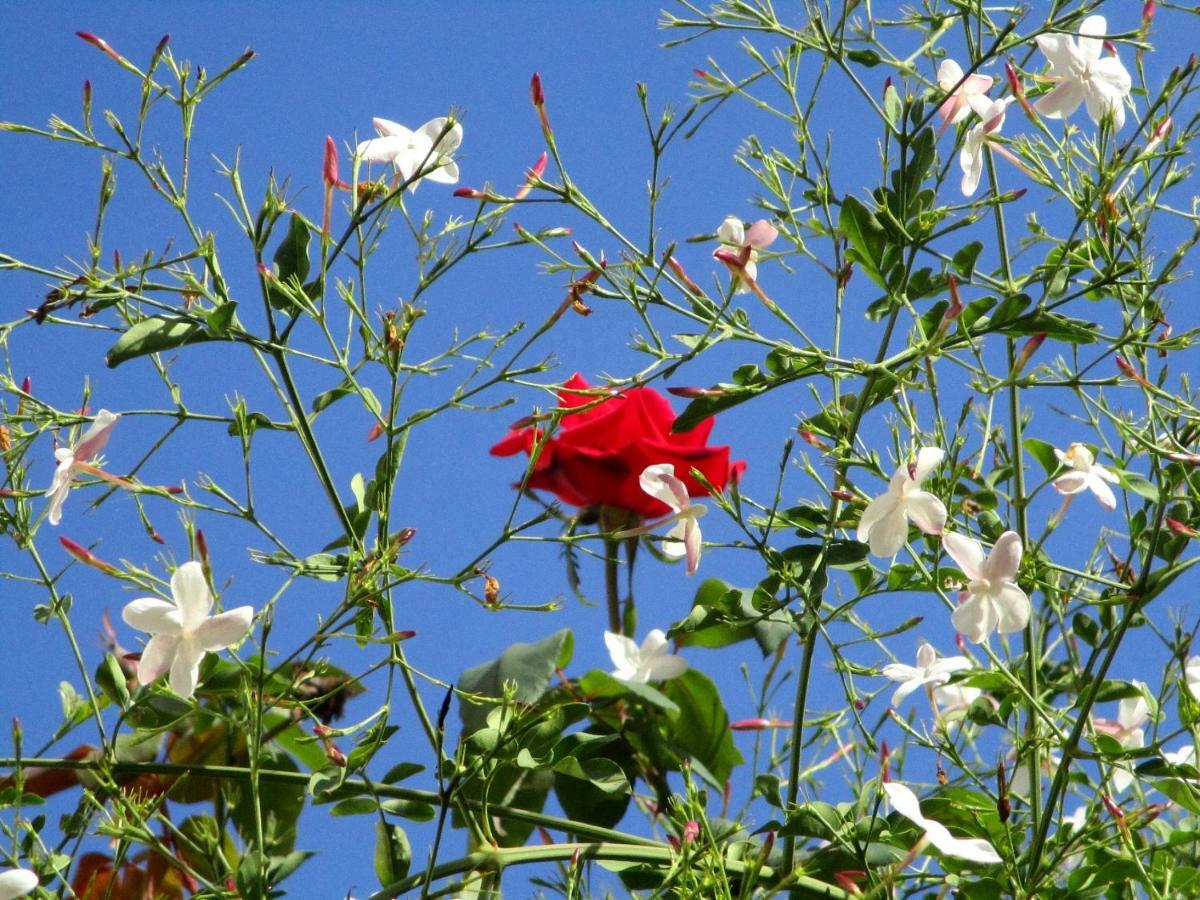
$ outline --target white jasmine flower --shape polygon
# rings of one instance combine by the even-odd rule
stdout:
[[[744,268],[746,276],[753,281],[757,281],[757,250],[766,248],[778,238],[778,231],[771,223],[764,219],[756,220],[747,231],[741,220],[733,216],[727,216],[717,230],[717,237],[724,244],[732,246],[745,255]],[[739,276],[735,293],[748,293],[751,289],[749,284]]]
[[[1092,452],[1081,443],[1072,443],[1065,453],[1056,448],[1054,452],[1060,463],[1070,467],[1069,471],[1057,477],[1054,481],[1054,486],[1061,494],[1072,495],[1087,489],[1091,491],[1106,510],[1113,510],[1116,506],[1116,499],[1108,483],[1118,483],[1118,477],[1104,467],[1095,464]]]
[[[1039,35],[1036,40],[1050,64],[1049,78],[1059,81],[1057,85],[1036,103],[1036,110],[1049,119],[1068,118],[1083,102],[1092,121],[1098,125],[1105,114],[1112,113],[1115,128],[1120,129],[1126,119],[1124,102],[1131,92],[1131,76],[1117,56],[1101,57],[1107,26],[1105,16],[1095,15],[1083,19],[1077,41],[1064,33]]]
[[[918,452],[915,464],[899,466],[890,480],[888,492],[873,499],[864,511],[857,530],[857,541],[869,542],[871,554],[880,557],[892,557],[899,551],[907,539],[909,520],[927,534],[940,534],[947,518],[946,508],[936,496],[920,489],[921,481],[945,458],[945,451],[935,447],[924,447]]]
[[[952,59],[947,58],[940,63],[937,73],[937,82],[940,89],[948,95],[939,106],[938,114],[942,121],[942,132],[950,125],[957,124],[963,120],[973,111],[978,115],[983,116],[992,101],[985,95],[994,82],[991,77],[975,73],[964,79],[964,72],[960,65]]]
[[[39,885],[39,878],[34,872],[19,868],[13,868],[0,872],[0,900],[11,900],[25,895],[34,890]]]
[[[687,556],[687,575],[694,575],[697,571],[701,555],[702,537],[698,521],[707,511],[706,507],[692,503],[686,484],[674,474],[674,464],[663,463],[647,466],[640,475],[639,484],[643,491],[669,507],[672,512],[666,517],[645,525],[619,532],[615,537],[619,539],[648,533],[664,525],[674,523],[659,547],[664,554],[676,559]]]
[[[47,517],[51,525],[58,525],[61,520],[62,507],[70,491],[71,484],[78,472],[85,471],[92,474],[100,474],[94,465],[87,464],[105,447],[112,430],[120,416],[102,408],[74,447],[61,447],[55,450],[55,457],[58,463],[51,485],[45,494],[50,498]]]
[[[463,135],[462,125],[445,117],[440,117],[429,121],[415,131],[390,120],[378,118],[372,120],[380,137],[359,142],[354,155],[366,162],[392,163],[402,178],[408,179],[423,171],[422,177],[413,183],[409,189],[415,189],[420,180],[428,179],[437,183],[452,184],[459,180],[459,168],[450,155],[460,146]]]
[[[193,695],[198,679],[200,664],[206,652],[220,650],[238,643],[248,633],[253,617],[252,606],[244,606],[213,616],[209,615],[214,602],[200,563],[189,561],[178,567],[170,580],[174,603],[153,597],[133,600],[123,610],[122,617],[128,625],[152,635],[138,662],[137,679],[142,684],[148,684],[169,670],[169,685],[180,697],[189,698]]]
[[[1190,657],[1186,660],[1184,669],[1185,681],[1189,691],[1195,699],[1200,700],[1200,655],[1195,655]]]
[[[891,699],[892,707],[898,706],[915,690],[926,685],[937,687],[946,685],[952,673],[971,668],[972,664],[966,657],[960,656],[937,658],[936,651],[932,645],[925,641],[917,650],[916,667],[900,664],[888,664],[880,672],[890,680],[900,682]]]
[[[990,135],[999,133],[1004,121],[1007,107],[1015,98],[1007,97],[990,103],[981,114],[981,121],[968,131],[959,154],[959,160],[963,173],[961,183],[962,194],[967,197],[973,196],[978,187],[984,166],[983,153],[985,145],[989,143]],[[1005,148],[995,143],[994,146],[1018,165],[1020,165]]]
[[[1150,717],[1150,707],[1143,694],[1139,693],[1136,697],[1121,699],[1118,708],[1117,720],[1098,718],[1093,721],[1094,729],[1115,738],[1124,750],[1136,750],[1145,746],[1144,726]],[[1127,762],[1120,762],[1113,765],[1111,780],[1115,793],[1121,793],[1133,782],[1134,776]],[[1141,691],[1145,687],[1142,682],[1135,680],[1129,682]]]
[[[885,782],[883,788],[895,811],[924,830],[924,839],[943,854],[982,864],[1000,864],[1002,859],[988,840],[977,838],[959,838],[952,835],[945,825],[922,815],[917,797],[908,786],[895,782]]]
[[[688,663],[682,656],[670,654],[667,649],[668,643],[663,630],[655,629],[648,633],[640,647],[631,638],[605,631],[605,642],[614,666],[613,677],[625,681],[639,683],[676,678],[688,670]]]
[[[980,543],[960,534],[948,533],[943,536],[943,547],[970,580],[963,594],[965,598],[953,612],[952,621],[956,629],[974,643],[981,643],[995,630],[1003,634],[1019,631],[1028,623],[1031,611],[1030,599],[1015,581],[1023,550],[1019,535],[1008,530],[997,539],[990,554],[986,558]]]

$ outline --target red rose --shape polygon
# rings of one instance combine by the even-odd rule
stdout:
[[[617,393],[581,413],[564,415],[558,430],[544,443],[528,482],[528,487],[551,491],[563,502],[582,507],[598,505],[622,508],[647,518],[670,514],[670,509],[641,490],[638,478],[648,465],[671,463],[693,497],[709,496],[706,488],[689,474],[692,468],[700,470],[717,491],[723,491],[728,481],[737,479],[746,466],[742,461],[730,464],[728,446],[706,446],[714,421],[711,417],[684,434],[670,432],[676,416],[666,398],[652,388],[643,387]],[[531,452],[542,431],[532,426],[510,432],[489,451],[498,457]],[[591,387],[577,372],[558,393],[559,407],[567,409],[594,404],[598,396],[578,393]]]

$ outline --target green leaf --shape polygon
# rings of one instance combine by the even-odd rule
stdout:
[[[614,827],[622,820],[631,800],[632,792],[627,788],[637,769],[631,747],[625,740],[610,740],[603,743],[596,741],[587,742],[569,751],[576,757],[603,754],[600,758],[616,767],[626,782],[626,790],[622,792],[607,791],[589,779],[582,779],[555,767],[554,782],[555,794],[566,815],[573,820],[601,827]],[[611,734],[597,734],[582,732],[563,739],[556,748],[568,746],[570,738],[616,738]]]
[[[569,660],[573,638],[569,629],[563,629],[536,643],[516,643],[509,647],[499,658],[468,669],[460,677],[458,687],[464,692],[501,699],[505,682],[510,680],[516,684],[516,701],[529,705],[536,702],[546,690],[556,669],[566,665]],[[460,701],[460,714],[466,735],[486,726],[487,712],[492,708]]]
[[[290,218],[287,233],[274,254],[274,259],[278,279],[290,285],[295,284],[297,288],[307,279],[310,267],[309,258],[310,230],[301,216],[294,214]],[[295,301],[276,285],[268,284],[268,298],[272,307],[288,312],[294,311],[296,307]]]
[[[678,707],[658,690],[648,684],[622,681],[605,672],[598,670],[591,670],[579,680],[579,689],[587,698],[634,697],[644,700],[652,705],[669,712],[678,712]]]
[[[114,654],[108,652],[103,661],[96,671],[95,680],[109,699],[123,709],[128,707],[130,699],[126,676]]]
[[[1091,321],[1068,317],[1059,313],[1039,310],[1021,317],[1001,328],[1001,332],[1009,336],[1044,335],[1067,343],[1078,344],[1092,343],[1097,340],[1101,325]]]
[[[886,289],[887,285],[883,265],[888,243],[886,232],[873,213],[852,195],[847,195],[843,200],[839,217],[839,229],[846,237],[850,246],[846,255],[858,263],[865,273],[880,286]]]
[[[1036,438],[1024,437],[1023,444],[1026,450],[1040,465],[1047,476],[1054,474],[1062,465],[1056,456],[1054,446],[1047,442]]]
[[[109,350],[106,357],[108,367],[113,368],[128,360],[153,353],[175,349],[190,344],[214,340],[213,336],[205,325],[192,319],[174,315],[157,315],[142,319],[132,325]]]
[[[552,766],[555,772],[569,777],[585,781],[604,794],[629,794],[631,790],[629,782],[623,770],[613,761],[602,757],[598,757],[582,760],[572,755],[557,762]]]
[[[305,786],[287,782],[262,781],[258,786],[258,798],[265,852],[269,854],[288,854],[294,849],[298,819],[305,803]],[[226,783],[225,790],[231,799],[231,816],[241,838],[250,847],[257,841],[256,799],[249,782],[241,783]],[[263,750],[259,757],[262,768],[290,772],[300,772],[296,763],[285,753]]]
[[[373,797],[367,796],[344,799],[336,804],[329,810],[331,816],[348,816],[374,813],[379,808],[379,804]]]
[[[983,243],[979,241],[974,241],[957,250],[952,259],[952,265],[959,276],[965,279],[970,278],[973,274],[977,260],[983,248]]]
[[[1158,503],[1160,495],[1157,487],[1140,474],[1135,472],[1123,470],[1113,470],[1119,479],[1122,487],[1135,493],[1154,503]]]
[[[381,885],[385,887],[403,879],[407,876],[412,860],[411,846],[403,827],[382,821],[376,823],[376,841],[374,859],[375,873]]]
[[[765,616],[753,605],[754,590],[733,587],[717,579],[708,579],[700,585],[695,596],[691,614],[672,627],[669,634],[682,646],[694,646],[716,648],[751,639],[756,640],[764,657],[770,655],[793,632],[791,622],[786,612],[779,610]]]
[[[717,788],[722,790],[734,768],[742,763],[743,759],[733,741],[728,718],[719,692],[714,683],[701,672],[692,669],[666,683],[664,693],[680,708],[680,714],[671,718],[671,735],[689,757],[703,765],[711,774]]]

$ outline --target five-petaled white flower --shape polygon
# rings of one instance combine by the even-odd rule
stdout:
[[[896,663],[885,666],[881,671],[883,675],[893,681],[901,682],[891,698],[892,707],[898,706],[915,690],[926,685],[939,689],[948,682],[952,673],[971,668],[973,664],[965,656],[958,656],[937,658],[936,651],[932,645],[925,641],[917,650],[916,667]],[[947,695],[946,699],[951,700],[960,698]]]
[[[959,160],[963,173],[961,183],[962,194],[967,197],[973,196],[978,188],[984,165],[983,152],[986,144],[990,143],[990,136],[999,133],[1004,121],[1007,107],[1015,98],[1007,97],[992,101],[981,114],[981,121],[968,131],[959,154]],[[1007,150],[996,144],[1006,157],[1015,160]]]
[[[1072,443],[1065,453],[1056,448],[1054,452],[1060,463],[1070,467],[1069,471],[1055,478],[1054,486],[1061,494],[1072,495],[1086,489],[1090,490],[1105,509],[1112,510],[1116,508],[1116,498],[1107,483],[1118,483],[1118,477],[1104,467],[1095,464],[1093,453],[1082,443]]]
[[[1185,681],[1188,689],[1194,698],[1200,701],[1200,655],[1190,656],[1186,661],[1184,669]]]
[[[667,524],[674,523],[659,547],[664,554],[676,559],[687,556],[687,575],[694,575],[698,568],[701,554],[702,537],[698,521],[707,511],[704,506],[693,504],[686,484],[674,474],[674,464],[663,463],[647,466],[640,475],[639,484],[643,491],[668,506],[672,511],[670,515],[645,525],[619,532],[615,537],[619,539],[645,534]]]
[[[937,77],[938,87],[947,94],[937,112],[943,123],[940,131],[944,131],[948,126],[962,122],[972,111],[983,117],[992,100],[985,95],[994,82],[990,76],[974,73],[964,79],[964,72],[960,65],[952,59],[947,58],[942,61],[938,68]]]
[[[170,580],[174,603],[157,598],[134,599],[123,610],[122,617],[128,625],[152,635],[138,662],[137,677],[140,684],[148,684],[169,670],[169,685],[180,697],[191,698],[196,686],[201,662],[206,652],[223,649],[239,642],[249,630],[254,611],[248,604],[210,617],[214,600],[199,562],[189,561],[178,567]]]
[[[94,474],[100,474],[94,465],[89,465],[89,461],[103,449],[120,415],[101,409],[75,447],[60,447],[55,450],[55,457],[58,463],[51,485],[45,494],[50,498],[47,517],[51,525],[58,525],[61,519],[62,507],[70,491],[72,482],[78,472],[85,471]]]
[[[18,868],[13,868],[0,872],[0,900],[10,900],[23,896],[36,888],[39,883],[39,878],[36,873],[29,870]]]
[[[1021,540],[1014,531],[1006,531],[996,541],[990,554],[985,557],[982,546],[975,540],[953,532],[943,535],[943,547],[969,579],[962,601],[952,614],[952,624],[973,643],[982,643],[994,630],[1004,634],[1022,630],[1029,621],[1031,606],[1028,596],[1016,583],[1015,578],[1023,553]]]
[[[1130,683],[1140,691],[1137,696],[1123,699],[1119,702],[1117,720],[1099,718],[1092,720],[1095,731],[1112,736],[1124,750],[1136,750],[1145,746],[1145,737],[1143,727],[1150,717],[1150,709],[1142,690],[1145,684],[1134,679]],[[1122,792],[1134,781],[1134,775],[1128,767],[1128,762],[1114,763],[1111,779],[1114,791],[1118,793]]]
[[[717,237],[722,243],[736,248],[744,257],[744,273],[752,281],[757,281],[757,266],[758,250],[769,246],[778,238],[778,231],[771,223],[764,219],[756,220],[747,231],[741,220],[733,216],[727,216],[717,230]],[[746,293],[750,291],[750,285],[738,275],[735,293]]]
[[[1035,39],[1050,63],[1049,77],[1059,83],[1035,104],[1037,111],[1048,118],[1068,118],[1083,102],[1092,121],[1098,125],[1105,114],[1111,113],[1117,130],[1123,126],[1125,118],[1124,102],[1131,92],[1131,76],[1117,56],[1101,57],[1107,26],[1105,16],[1093,15],[1084,19],[1080,26],[1078,40],[1061,33],[1040,35]]]
[[[892,557],[899,551],[907,539],[910,520],[927,534],[941,534],[947,515],[946,507],[935,495],[919,489],[922,481],[945,457],[945,451],[935,447],[924,447],[918,452],[915,464],[898,466],[890,481],[888,492],[873,499],[864,511],[857,530],[857,539],[861,542],[869,542],[870,552],[877,557]]]
[[[372,122],[380,137],[359,142],[354,155],[365,162],[392,163],[402,178],[409,179],[422,172],[421,177],[412,183],[409,190],[414,190],[419,182],[426,178],[437,183],[452,184],[459,180],[459,168],[450,155],[461,145],[463,130],[459,123],[444,116],[429,121],[414,131],[388,119],[376,118]]]
[[[884,782],[883,787],[895,811],[925,831],[924,838],[943,854],[982,864],[1000,864],[1003,860],[989,841],[981,838],[957,838],[940,822],[927,818],[921,813],[919,800],[910,788],[897,782]]]
[[[670,654],[667,649],[668,643],[663,630],[655,629],[648,633],[640,647],[631,638],[605,631],[605,642],[615,668],[611,675],[623,681],[638,683],[675,678],[687,671],[688,663],[682,656]]]

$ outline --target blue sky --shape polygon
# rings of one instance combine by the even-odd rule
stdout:
[[[211,158],[239,159],[249,195],[260,194],[267,172],[292,179],[293,203],[319,218],[321,150],[326,134],[343,144],[368,135],[373,115],[414,126],[454,108],[466,129],[459,160],[463,185],[512,187],[544,147],[528,98],[529,76],[540,70],[562,153],[572,173],[616,224],[639,238],[646,234],[645,196],[649,157],[634,82],[649,84],[652,109],[685,105],[693,70],[711,53],[733,72],[748,71],[748,61],[723,38],[663,51],[653,3],[605,4],[461,4],[453,11],[424,4],[367,4],[335,10],[316,4],[108,5],[16,4],[0,37],[0,119],[41,125],[52,112],[76,121],[82,80],[91,79],[97,110],[112,106],[129,120],[137,97],[131,81],[73,32],[92,31],[134,59],[143,60],[165,32],[175,53],[216,71],[251,46],[255,61],[204,101],[199,114],[194,190],[201,227],[217,232],[234,291],[256,291],[252,264],[215,192],[223,188]],[[489,402],[515,401],[497,413],[445,415],[414,434],[405,460],[395,522],[419,530],[406,559],[447,575],[493,538],[507,514],[520,464],[487,456],[486,449],[546,395],[531,390],[494,393]],[[517,640],[535,640],[565,626],[577,633],[573,674],[609,665],[601,641],[605,612],[572,599],[555,544],[524,544],[496,552],[492,570],[516,602],[563,601],[563,611],[550,615],[487,613],[451,590],[421,585],[401,598],[400,624],[419,633],[409,646],[412,663],[448,680]],[[99,160],[91,153],[22,136],[0,135],[0,252],[46,265],[83,257],[93,220]],[[749,131],[782,141],[779,126],[732,105],[715,115],[696,139],[676,145],[665,166],[672,179],[658,218],[664,242],[713,231],[726,214],[753,220],[755,183],[731,159]],[[540,273],[537,251],[524,249],[471,260],[429,294],[416,351],[437,353],[454,333],[542,320],[564,295],[563,278]],[[95,409],[163,408],[167,402],[144,360],[109,371],[102,362],[111,334],[22,328],[7,347],[14,376],[30,375],[36,393],[62,409],[77,405],[86,378]],[[37,627],[27,612],[38,599],[23,588],[6,590],[1,602],[23,639],[5,643],[6,713],[21,717],[29,735],[46,736],[58,722],[57,681],[77,680],[57,626]],[[261,502],[289,543],[313,553],[334,535],[318,488],[295,449],[267,434],[254,473]],[[744,491],[765,500],[773,492],[781,444],[816,406],[806,390],[795,387],[721,416],[713,437],[750,462]],[[628,346],[638,322],[624,307],[598,302],[591,318],[565,317],[541,348],[558,361],[546,384],[573,373],[628,375],[645,364]],[[81,492],[71,498],[61,532],[84,543],[101,538],[100,555],[154,566],[157,553],[186,553],[182,527],[172,509],[147,506],[166,548],[150,543],[129,500],[117,495],[98,511]],[[300,844],[324,854],[305,868],[305,887],[322,897],[373,886],[367,817],[332,821],[321,813],[302,830]],[[223,347],[183,354],[172,371],[192,407],[220,414],[237,392],[254,408],[279,414],[260,375]],[[818,128],[837,148],[837,187],[863,196],[876,175],[876,128],[845,82],[831,81]],[[174,437],[141,474],[150,483],[194,482],[202,473],[237,484],[238,446],[221,429],[198,426]],[[178,223],[124,170],[104,243],[132,257],[183,238]],[[278,574],[250,564],[246,550],[263,544],[251,531],[202,518],[229,604],[260,603],[278,586]],[[365,442],[370,419],[347,405],[322,418],[317,434],[330,445],[335,479],[348,498],[350,477],[373,466],[379,449]],[[697,582],[644,556],[636,576],[642,629],[664,627],[687,611]],[[771,270],[772,294],[822,344],[830,340],[829,291],[800,269],[793,277]],[[90,666],[100,661],[99,614],[128,600],[114,583],[87,571],[71,575],[76,621]],[[413,284],[412,250],[396,227],[374,262],[375,306],[405,298]],[[337,595],[327,586],[306,581],[289,593],[279,610],[276,641],[306,634]],[[690,651],[688,658],[720,683],[732,719],[754,712],[736,663],[750,650],[735,653]],[[107,452],[115,471],[130,467],[168,428],[164,419],[129,416],[119,427]],[[951,649],[937,598],[903,595],[894,610],[869,610],[876,624],[926,614],[922,634]],[[751,553],[716,550],[705,558],[701,574],[752,585],[762,574]],[[751,358],[744,347],[704,357],[676,383],[709,384]],[[45,291],[37,279],[4,275],[0,319],[13,320]],[[409,208],[467,216],[472,205],[426,183]],[[1187,41],[1163,28],[1159,48],[1146,65],[1159,76],[1182,57]],[[580,224],[560,209],[530,207],[511,217],[527,225]],[[858,320],[846,355],[872,355],[880,325]],[[832,672],[822,667],[813,704],[835,709],[845,702]],[[1035,410],[1036,435],[1052,441],[1070,429],[1053,409]],[[711,246],[683,244],[680,258],[707,283]],[[417,731],[405,719],[394,752],[419,760]],[[413,407],[432,402],[446,390],[448,378],[414,389]],[[710,540],[733,539],[733,526],[714,513],[704,520]],[[585,590],[601,601],[602,567],[594,560],[584,569]],[[311,394],[334,385],[328,374],[303,372],[302,387]],[[815,499],[812,488],[793,471],[785,497]],[[890,646],[907,663],[919,641],[909,632]],[[38,536],[43,556],[62,560],[53,531]],[[873,298],[861,276],[847,298],[861,307]],[[594,252],[617,250],[583,228],[577,235]],[[170,147],[174,126],[164,112],[154,133]],[[47,484],[53,467],[48,443],[35,471]],[[351,721],[373,709],[369,695],[350,706]],[[1058,498],[1043,497],[1034,515],[1048,516]],[[1006,188],[1020,186],[1012,169],[1001,171]],[[880,418],[867,433],[881,439],[888,423]],[[426,832],[412,828],[418,861]],[[334,660],[350,666],[362,660],[349,651]],[[10,544],[0,552],[19,567]]]

